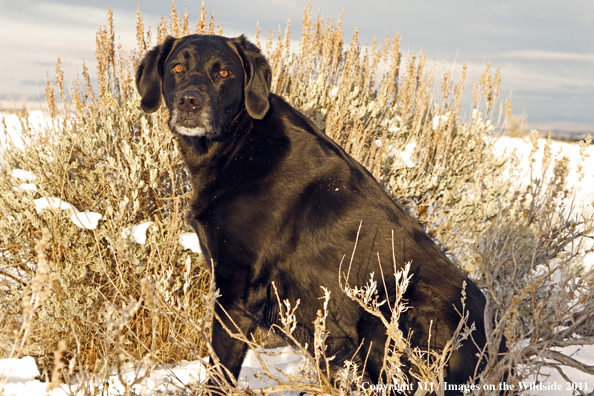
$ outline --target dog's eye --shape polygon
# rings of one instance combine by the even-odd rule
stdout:
[[[229,74],[228,70],[223,69],[219,71],[218,77],[223,78],[225,78],[229,76]]]
[[[180,73],[184,71],[184,66],[181,64],[176,64],[173,68],[173,72],[178,73]]]

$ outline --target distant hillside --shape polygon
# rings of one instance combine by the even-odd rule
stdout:
[[[588,133],[594,137],[594,123],[584,123],[557,121],[555,122],[529,122],[529,129],[535,129],[539,131],[542,136],[547,136],[550,131],[550,133],[552,138],[558,140],[571,140],[576,141],[585,139]]]

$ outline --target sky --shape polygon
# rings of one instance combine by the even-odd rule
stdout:
[[[459,76],[462,63],[467,61],[469,86],[485,69],[489,61],[494,68],[501,67],[502,98],[512,97],[515,114],[525,117],[529,123],[562,125],[594,132],[594,1],[590,0],[481,0],[319,0],[312,3],[314,11],[320,6],[322,15],[336,19],[344,10],[342,27],[347,44],[358,26],[362,45],[370,45],[375,34],[382,41],[386,35],[393,37],[400,31],[403,53],[425,51],[428,59],[435,60],[437,66]],[[94,71],[95,35],[99,27],[105,24],[108,6],[112,4],[116,32],[125,50],[134,48],[137,1],[146,24],[154,32],[160,17],[169,15],[171,2],[164,0],[136,1],[79,0],[18,1],[0,0],[0,102],[5,110],[13,108],[14,104],[42,102],[47,71],[52,78],[58,56],[72,77],[81,71],[81,58]],[[271,28],[285,27],[291,17],[291,39],[299,40],[304,3],[300,0],[206,0],[207,10],[215,13],[215,23],[224,25],[224,35],[235,36],[243,33],[252,38],[258,21],[263,35]],[[181,13],[186,4],[194,22],[199,15],[200,0],[177,4]]]

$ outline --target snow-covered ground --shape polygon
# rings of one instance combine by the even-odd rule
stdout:
[[[48,385],[35,379],[39,373],[32,357],[22,357],[18,359],[0,359],[0,395],[66,395],[76,388],[63,386],[48,392]],[[154,395],[172,392],[190,382],[203,379],[205,375],[204,367],[199,361],[182,363],[175,366],[159,367],[151,371],[150,375],[134,388],[135,394]],[[575,388],[591,393],[594,386],[594,377],[572,369],[565,370],[575,383],[570,385],[554,370],[550,370],[550,378],[543,379],[546,389],[528,391],[529,395],[568,395],[577,394]],[[87,212],[55,197],[44,197],[36,201],[36,210],[41,211],[48,207],[54,207],[67,210],[72,220],[78,227],[95,228],[102,214]],[[576,194],[575,202],[577,210],[592,210],[591,204],[594,199],[594,146],[587,149],[589,156],[582,162],[584,175]],[[569,187],[577,184],[579,176],[576,170],[580,161],[580,147],[574,143],[553,141],[551,153],[568,156],[570,163]],[[297,370],[303,362],[303,357],[286,349],[275,350],[267,359],[272,366],[288,374]],[[266,386],[255,374],[262,369],[253,352],[250,352],[244,363],[240,376],[240,383],[253,389]],[[527,140],[503,137],[497,142],[500,151],[516,149],[523,168],[528,169],[528,157],[532,149],[531,143]],[[2,144],[10,138],[18,146],[22,147],[22,141],[19,136],[20,123],[16,115],[0,114],[0,120],[3,116],[6,123],[0,123],[0,143]],[[574,346],[562,350],[567,354],[587,365],[594,366],[594,346]],[[147,229],[153,224],[149,222],[133,226],[125,231],[128,237],[139,243],[145,243]],[[29,173],[25,170],[12,170],[12,176],[21,181],[20,189],[35,189],[35,175]],[[199,250],[197,238],[192,234],[181,234],[179,243],[186,249]],[[110,381],[110,394],[122,394],[124,388],[115,374]],[[46,122],[41,112],[32,112],[29,120],[32,125],[44,126]],[[539,164],[545,139],[539,139],[541,149],[537,155],[536,168]],[[584,258],[587,265],[594,266],[594,255],[590,255]],[[138,374],[131,369],[124,377],[131,380]]]
[[[0,148],[8,141],[12,141],[16,147],[23,147],[23,140],[20,135],[22,128],[21,124],[17,115],[15,114],[4,113],[0,112],[0,120],[4,119],[5,123],[0,122]],[[30,125],[36,129],[45,128],[49,125],[47,117],[40,111],[31,111],[28,118]],[[6,125],[6,128],[3,126]]]
[[[583,159],[580,152],[581,148],[577,143],[572,143],[552,140],[551,145],[551,154],[559,158],[565,156],[569,158],[569,173],[567,179],[567,187],[575,189],[573,201],[574,209],[572,213],[577,216],[581,213],[593,213],[594,209],[594,143],[584,151],[586,155]],[[530,163],[529,158],[533,147],[528,138],[521,139],[506,137],[500,137],[496,144],[496,151],[503,153],[505,151],[509,153],[516,149],[516,158],[520,159],[519,167],[522,171],[521,183],[528,183]],[[546,139],[540,138],[538,142],[539,151],[534,154],[532,166],[532,173],[534,178],[541,178],[542,166],[542,160]],[[590,253],[584,257],[584,264],[588,267],[594,266],[594,254]],[[592,239],[583,241],[586,246],[592,246]],[[552,177],[550,169],[545,183]],[[577,172],[580,165],[582,174]]]
[[[77,384],[63,385],[48,392],[48,384],[35,379],[39,372],[32,357],[25,357],[18,359],[0,359],[0,374],[5,373],[4,393],[2,393],[2,381],[0,381],[0,395],[11,396],[40,396],[44,395],[59,396],[66,396],[75,393]],[[197,360],[192,362],[183,362],[175,366],[167,365],[151,370],[149,375],[138,384],[132,387],[134,394],[143,395],[150,395],[171,394],[184,388],[184,384],[188,384],[198,381],[204,381],[206,374],[203,364]],[[273,367],[280,372],[272,374],[276,375],[282,373],[290,374],[295,373],[305,362],[304,358],[286,347],[262,352],[261,357],[266,361],[269,368]],[[260,379],[256,378],[256,374],[263,371],[254,351],[249,351],[240,374],[239,385],[245,388],[255,389],[268,386]],[[116,373],[109,379],[108,395],[124,395],[125,388],[119,379]],[[130,368],[121,376],[128,384],[145,374],[145,370],[135,370]],[[283,392],[287,396],[298,396],[299,392]]]

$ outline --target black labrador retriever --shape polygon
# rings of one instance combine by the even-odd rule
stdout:
[[[350,285],[365,286],[372,272],[377,275],[380,300],[394,301],[394,266],[398,270],[411,260],[412,279],[405,296],[409,308],[401,317],[400,328],[414,346],[443,348],[450,339],[460,320],[462,288],[466,282],[466,308],[477,331],[451,356],[444,378],[450,384],[464,384],[472,377],[479,362],[478,353],[485,343],[483,316],[485,298],[477,286],[449,261],[416,221],[393,201],[367,170],[322,132],[306,117],[270,91],[271,68],[260,50],[242,36],[233,39],[209,35],[191,35],[179,39],[170,37],[146,54],[135,74],[143,111],[153,112],[160,108],[163,97],[170,112],[169,127],[177,136],[180,149],[190,174],[193,191],[189,220],[197,234],[208,261],[214,262],[214,279],[220,291],[218,314],[231,330],[238,328],[247,334],[259,326],[267,328],[278,321],[279,306],[271,283],[277,286],[280,299],[302,302],[296,312],[299,326],[295,333],[300,342],[313,346],[314,321],[323,303],[322,285],[331,292],[327,325],[327,352],[335,369],[347,359],[359,361],[370,381],[379,382],[387,335],[381,321],[367,312],[345,295],[339,285],[339,267],[345,254],[348,262],[357,242],[348,280]],[[214,321],[212,345],[221,362],[237,378],[247,350],[246,344],[229,336],[220,323]],[[387,303],[380,307],[387,318],[391,317]],[[410,363],[404,358],[405,370],[411,370]]]

